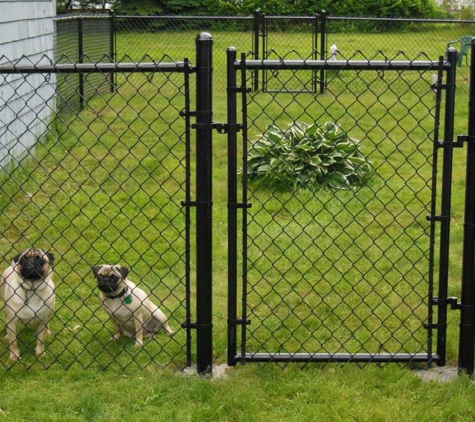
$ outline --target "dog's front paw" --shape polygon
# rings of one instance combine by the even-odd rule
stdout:
[[[45,350],[44,346],[37,346],[35,350],[36,357],[38,358],[44,355],[45,354]]]
[[[14,362],[16,362],[22,359],[21,358],[21,357],[19,352],[10,352],[10,360]]]

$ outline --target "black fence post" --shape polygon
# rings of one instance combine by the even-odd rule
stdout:
[[[260,31],[260,24],[261,20],[260,15],[260,9],[256,9],[254,13],[254,59],[257,60],[259,59]],[[253,74],[254,78],[254,92],[257,92],[259,88],[259,71],[255,70]]]
[[[212,68],[213,38],[209,33],[202,32],[196,40],[196,122],[194,126],[196,130],[196,215],[197,285],[197,370],[200,375],[212,375],[212,129],[213,112],[212,107]]]
[[[116,39],[115,30],[116,32],[115,23],[115,13],[112,8],[109,10],[110,28],[110,32],[109,47],[110,61],[115,64],[116,60],[115,55],[116,55],[115,48],[115,37]],[[116,91],[116,77],[114,72],[109,74],[110,82],[110,92],[113,93]]]
[[[237,56],[237,49],[232,47],[227,50],[227,87],[228,91],[227,98],[228,147],[228,359],[228,365],[233,366],[236,364],[235,359],[237,348],[236,324],[237,316],[237,129],[237,99],[236,72],[234,68],[234,64]]]
[[[78,21],[78,63],[83,63],[84,59],[84,49],[83,18],[79,16]],[[84,75],[81,73],[79,73],[79,88],[78,86],[79,94],[79,101],[80,111],[84,108],[85,97],[84,96]]]
[[[266,15],[264,12],[262,15],[262,55],[261,60],[266,60],[268,55],[267,47],[267,38],[268,32],[267,34],[268,29],[267,24],[268,20],[266,19]],[[262,69],[262,84],[261,84],[263,92],[267,92],[267,71],[264,66]]]
[[[474,371],[475,325],[475,198],[474,194],[475,190],[475,61],[474,57],[475,51],[475,41],[472,39],[471,48],[470,83],[469,100],[468,137],[466,175],[466,184],[465,207],[463,261],[461,303],[461,314],[458,363],[459,371],[473,375]]]
[[[441,225],[440,232],[440,260],[439,264],[438,321],[437,352],[439,356],[437,366],[445,366],[446,362],[447,315],[448,305],[448,288],[449,266],[450,232],[451,206],[452,170],[453,152],[454,126],[455,96],[455,92],[457,53],[454,48],[449,48],[447,52],[447,57],[450,67],[447,72],[444,129],[444,140],[442,174],[442,186],[441,209],[439,220]]]
[[[312,59],[314,60],[318,60],[318,41],[319,23],[319,15],[315,13],[314,19],[315,17],[314,24],[313,34],[312,45]],[[312,70],[312,88],[313,92],[317,93],[317,79],[318,79],[316,70]]]
[[[320,31],[321,35],[320,40],[320,56],[321,60],[325,60],[326,46],[326,40],[327,12],[324,10],[322,10],[321,15],[321,20]],[[325,93],[325,69],[322,67],[320,71],[320,93]]]

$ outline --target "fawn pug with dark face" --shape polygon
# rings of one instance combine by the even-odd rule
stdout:
[[[7,319],[7,337],[10,359],[15,361],[20,359],[20,353],[17,342],[17,330],[19,321],[26,325],[38,326],[36,335],[37,341],[35,352],[38,357],[44,353],[45,349],[44,340],[49,328],[49,323],[55,309],[55,287],[52,279],[53,275],[53,265],[55,258],[53,254],[40,249],[30,248],[13,258],[12,264],[4,272],[1,279],[4,304],[3,308]]]
[[[103,307],[110,317],[115,330],[113,337],[116,340],[123,334],[128,337],[135,337],[135,345],[139,347],[143,345],[143,340],[144,334],[150,338],[162,328],[170,335],[174,334],[173,330],[169,327],[165,314],[152,302],[144,291],[127,278],[130,271],[129,268],[118,265],[99,265],[92,268],[99,289]]]

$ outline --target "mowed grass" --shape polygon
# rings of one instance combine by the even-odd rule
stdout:
[[[21,334],[24,363],[12,367],[3,350],[2,393],[0,416],[10,420],[329,420],[470,420],[474,412],[472,383],[465,376],[449,383],[423,382],[412,371],[398,366],[317,365],[277,367],[271,364],[239,366],[229,371],[227,378],[210,381],[177,373],[186,365],[185,332],[179,328],[185,317],[184,213],[180,203],[184,198],[186,148],[180,75],[128,76],[120,77],[118,94],[94,99],[77,118],[55,124],[47,141],[2,180],[1,210],[3,267],[7,265],[13,253],[33,243],[54,251],[58,257],[56,272],[58,302],[46,355],[39,362],[33,357],[34,335],[26,330]],[[430,198],[432,147],[428,139],[433,126],[434,98],[429,88],[430,74],[407,76],[397,92],[389,92],[386,87],[399,84],[390,74],[381,79],[370,76],[331,75],[328,92],[323,95],[257,94],[250,97],[250,138],[259,134],[270,121],[286,126],[292,119],[336,120],[354,137],[360,139],[377,172],[366,187],[356,192],[279,194],[252,187],[250,191],[250,282],[251,350],[298,352],[303,344],[306,351],[362,351],[385,351],[402,343],[411,349],[425,346],[427,332],[420,327],[427,317],[428,223],[425,219]],[[101,308],[90,269],[91,265],[108,261],[122,262],[132,268],[131,280],[140,282],[169,316],[177,335],[170,339],[162,333],[137,351],[130,341],[109,342],[111,326]],[[227,274],[226,137],[215,133],[214,150],[213,219],[214,245],[214,365],[226,362]],[[459,295],[464,191],[464,150],[455,152],[450,295]],[[450,313],[448,360],[452,366],[457,362],[457,313]],[[215,121],[225,121],[225,90],[218,89],[214,99]],[[467,116],[464,96],[458,100],[457,133],[465,131]],[[223,49],[216,45],[215,62],[224,61]],[[195,34],[190,34],[188,44],[192,55]],[[225,79],[216,65],[216,81]],[[381,320],[397,333],[395,340]],[[287,77],[278,73],[273,82]]]

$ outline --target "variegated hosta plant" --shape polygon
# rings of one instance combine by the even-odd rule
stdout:
[[[339,189],[350,189],[362,185],[367,179],[372,171],[370,163],[359,148],[359,141],[351,138],[333,122],[328,122],[323,125],[318,123],[310,124],[300,121],[296,121],[285,131],[274,125],[268,125],[265,133],[253,142],[248,152],[247,163],[247,172],[250,180],[262,181],[266,186],[282,190],[304,188],[314,191],[322,186],[327,186]]]

